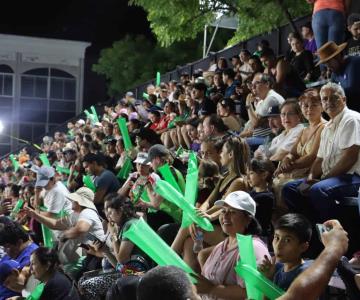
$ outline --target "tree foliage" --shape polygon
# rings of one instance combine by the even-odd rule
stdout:
[[[229,14],[236,15],[239,19],[239,26],[233,38],[231,39],[230,44],[247,39],[258,34],[269,31],[274,28],[287,22],[281,6],[286,7],[293,18],[305,15],[310,12],[310,7],[305,0],[203,0],[130,0],[131,4],[143,7],[148,13],[148,20],[153,31],[160,43],[164,46],[168,46],[175,42],[195,37],[199,32],[203,31],[205,25],[212,21],[220,14]]]
[[[104,75],[108,82],[108,94],[112,96],[116,96],[120,95],[129,89],[150,79],[155,77],[156,71],[163,73],[173,69],[180,64],[198,59],[201,55],[201,45],[196,40],[191,42],[175,43],[169,47],[165,48],[149,40],[143,36],[127,36],[123,39],[115,42],[111,48],[104,49],[101,51],[99,60],[97,64],[93,65],[92,70],[99,74]]]

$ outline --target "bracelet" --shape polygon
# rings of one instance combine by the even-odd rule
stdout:
[[[250,109],[251,105],[245,105],[246,110],[247,109]]]

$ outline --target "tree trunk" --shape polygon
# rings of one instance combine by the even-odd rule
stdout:
[[[289,23],[291,27],[294,32],[299,33],[297,28],[296,27],[288,10],[283,3],[283,0],[276,0],[276,2],[279,6],[283,12]]]

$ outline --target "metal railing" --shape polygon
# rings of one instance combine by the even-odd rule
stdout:
[[[187,65],[177,67],[176,69],[161,75],[161,82],[167,82],[173,80],[179,80],[181,74],[186,72],[191,75],[197,69],[207,70],[210,65],[210,61],[213,59],[217,60],[220,57],[230,58],[234,55],[238,55],[241,49],[246,49],[253,53],[256,49],[257,45],[261,40],[266,39],[269,41],[271,47],[277,55],[284,54],[289,46],[287,40],[288,34],[292,31],[290,25],[288,24],[276,29],[268,33],[256,36],[250,39],[233,46],[212,54],[212,55],[194,62],[186,64]],[[48,135],[52,136],[57,131],[67,132],[67,123],[85,117],[84,113],[80,114],[67,121],[31,142],[34,143],[42,143],[42,137]],[[146,91],[146,87],[150,84],[155,84],[155,78],[129,90],[134,93],[136,99],[142,98],[142,94]],[[311,16],[306,16],[294,20],[296,26],[299,27],[303,24],[308,22],[311,20]],[[17,153],[21,149],[25,147],[23,145],[7,154],[2,156],[0,160],[12,153]],[[99,114],[101,113],[103,104],[99,104],[95,106]]]

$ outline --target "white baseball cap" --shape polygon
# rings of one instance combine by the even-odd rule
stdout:
[[[255,216],[256,210],[256,204],[252,197],[247,193],[243,191],[236,191],[227,195],[225,199],[216,201],[215,204],[217,206],[224,206],[224,204],[226,204],[231,207],[240,210],[248,212],[250,215]]]

